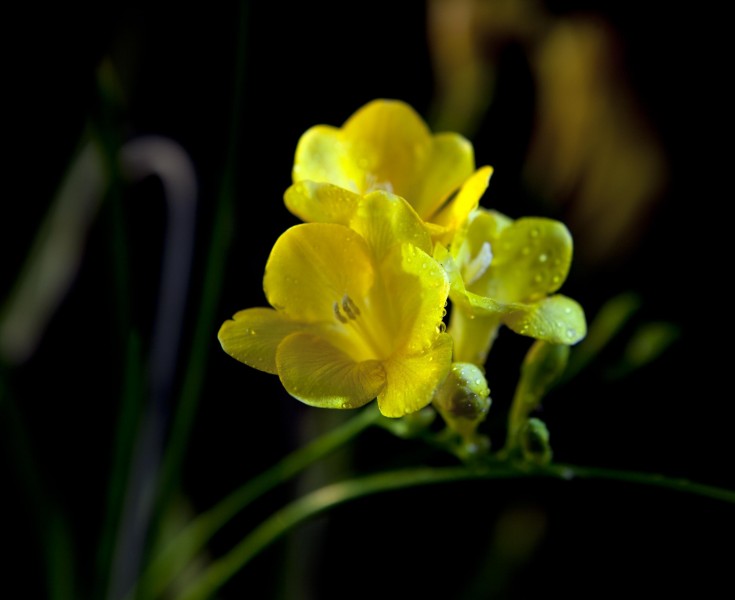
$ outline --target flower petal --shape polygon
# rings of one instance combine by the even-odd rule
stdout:
[[[354,113],[344,124],[342,131],[352,161],[366,173],[361,191],[366,192],[377,189],[385,189],[410,200],[419,173],[423,174],[423,166],[431,157],[432,144],[431,133],[423,120],[408,104],[395,100],[376,100],[367,104]]]
[[[501,231],[492,247],[493,259],[489,269],[468,289],[482,295],[492,297],[504,302],[529,302],[538,300],[559,289],[566,278],[570,267],[572,255],[572,238],[566,226],[561,222],[544,218],[523,218],[517,220]]]
[[[289,211],[306,222],[318,222],[348,225],[357,209],[361,196],[341,187],[327,183],[319,183],[312,181],[300,181],[289,187],[284,194],[284,202]]]
[[[239,361],[257,369],[273,374],[277,373],[275,360],[277,347],[285,337],[305,326],[290,319],[270,308],[252,308],[235,313],[233,320],[225,321],[219,330],[218,337],[224,351]]]
[[[342,131],[337,128],[325,125],[318,125],[307,130],[301,137],[297,145],[292,173],[292,179],[294,183],[306,180],[330,183],[353,192],[362,192],[364,187],[365,172],[351,158],[348,151],[350,147],[344,138]]]
[[[584,338],[586,334],[586,320],[582,307],[575,301],[563,295],[555,295],[532,304],[508,306],[508,311],[502,317],[503,323],[516,332],[525,335],[554,344],[572,345]]]
[[[347,296],[355,299],[364,297],[371,286],[375,276],[372,255],[363,238],[355,232],[341,225],[321,223],[308,223],[295,226],[287,230],[276,242],[267,263],[264,281],[264,288],[270,304],[296,321],[335,323],[335,304],[340,302]]]
[[[419,217],[413,209],[403,198],[387,192],[377,191],[367,195],[360,201],[353,218],[349,224],[351,228],[361,234],[371,248],[378,262],[383,259],[395,245],[408,242],[426,252],[431,252],[432,245],[431,238]]]
[[[493,171],[492,167],[486,166],[479,169],[465,181],[453,199],[446,204],[436,215],[431,218],[432,222],[445,228],[450,235],[460,228],[467,220],[472,211],[476,209],[482,196],[487,188]]]
[[[456,191],[472,174],[474,170],[474,151],[471,143],[461,135],[453,133],[442,133],[434,136],[432,140],[431,155],[425,166],[419,181],[415,185],[415,189],[407,199],[414,207],[419,215],[425,220],[435,221],[434,215],[452,192]]]
[[[384,260],[380,267],[384,288],[381,293],[375,295],[375,301],[383,303],[381,314],[388,315],[390,321],[387,325],[388,334],[393,336],[396,348],[405,348],[404,352],[408,354],[418,354],[424,352],[433,344],[444,317],[449,288],[447,276],[440,264],[420,249],[410,244],[404,244]]]
[[[296,333],[285,338],[278,348],[276,360],[279,377],[288,393],[306,404],[327,408],[357,408],[369,402],[377,396],[384,387],[386,379],[385,372],[379,362],[374,360],[355,362],[346,354],[319,336],[305,333]]]
[[[418,411],[430,403],[435,391],[446,377],[451,366],[452,356],[452,337],[445,333],[439,335],[433,345],[424,353],[413,355],[398,355],[384,363],[387,384],[384,389],[378,396],[378,406],[383,415],[389,417],[399,417]]]

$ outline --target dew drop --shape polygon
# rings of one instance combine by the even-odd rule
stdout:
[[[533,238],[538,238],[538,237],[540,234],[540,232],[538,228],[533,228],[530,232],[530,237]]]
[[[545,253],[541,253],[543,254],[539,255],[539,261],[543,263],[545,263],[548,259],[548,255]]]
[[[522,255],[526,256],[530,254],[530,247],[526,246],[522,248],[521,253]]]
[[[559,283],[561,281],[561,277],[557,275],[555,275],[554,277],[553,275],[552,282],[555,284]]]
[[[572,309],[570,307],[566,307],[564,310],[564,313],[568,315],[570,315],[572,313]]]
[[[567,329],[566,336],[571,339],[575,337],[576,336],[576,332],[574,329],[570,328],[571,329]]]
[[[540,274],[536,274],[534,277],[534,281],[537,283],[541,283],[543,280],[543,276]]]

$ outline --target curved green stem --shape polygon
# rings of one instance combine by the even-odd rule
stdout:
[[[735,491],[727,490],[679,479],[673,479],[661,475],[559,464],[540,467],[532,467],[510,463],[499,463],[490,467],[474,468],[464,466],[444,468],[412,468],[379,473],[325,486],[295,501],[273,514],[225,556],[215,561],[194,581],[183,592],[176,600],[202,600],[212,597],[216,591],[260,552],[295,526],[336,505],[355,499],[378,493],[416,486],[464,480],[503,479],[526,477],[547,477],[568,480],[576,477],[630,482],[692,493],[702,496],[735,504]]]
[[[278,485],[288,480],[306,467],[342,446],[375,422],[381,416],[374,402],[348,421],[287,456],[275,465],[236,490],[214,507],[197,517],[178,534],[168,541],[163,549],[155,555],[138,584],[137,598],[158,598],[179,572],[213,536],[224,525],[253,501]]]
[[[647,485],[677,491],[689,493],[712,499],[735,504],[735,491],[715,486],[708,485],[681,478],[673,478],[659,474],[581,466],[557,463],[535,468],[533,474],[570,480],[574,478],[608,480]]]

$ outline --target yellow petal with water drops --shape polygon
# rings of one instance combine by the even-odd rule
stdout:
[[[463,136],[453,133],[441,133],[433,136],[430,156],[425,165],[423,174],[415,184],[414,189],[408,199],[423,219],[434,221],[433,217],[452,193],[456,191],[472,174],[475,167],[473,145]]]
[[[584,312],[581,306],[574,300],[562,295],[555,295],[532,304],[524,305],[509,305],[502,317],[502,322],[517,333],[554,344],[573,345],[584,338],[587,330]]]
[[[410,200],[418,179],[416,174],[423,173],[423,167],[431,157],[432,144],[431,133],[423,120],[408,104],[397,100],[375,100],[358,109],[345,123],[342,129],[343,138],[349,154],[354,164],[365,173],[361,192],[366,192],[378,189],[385,189]]]
[[[364,189],[365,172],[352,159],[350,152],[350,144],[344,137],[342,131],[335,127],[324,125],[317,125],[307,130],[300,138],[297,145],[292,173],[292,179],[294,183],[306,180],[330,183],[356,193],[362,193]]]
[[[345,298],[363,298],[372,284],[375,275],[372,255],[365,241],[359,234],[339,224],[308,223],[294,226],[282,234],[276,242],[266,265],[264,288],[270,304],[275,308],[281,310],[291,319],[308,322],[333,322],[340,316],[335,313]]]
[[[493,170],[489,165],[479,169],[463,183],[456,195],[431,219],[432,222],[443,227],[451,235],[467,222],[469,216],[478,206],[481,198],[488,186]]]
[[[305,333],[296,333],[286,338],[278,348],[276,358],[278,373],[282,383],[289,394],[307,404],[325,408],[357,408],[371,401],[380,393],[386,383],[386,374],[379,361],[373,360],[357,362],[341,350],[332,345],[326,340],[316,335]]]
[[[544,218],[521,218],[502,230],[492,245],[493,256],[491,265],[470,289],[476,293],[495,298],[503,302],[528,302],[538,300],[559,289],[566,278],[570,267],[572,256],[572,238],[566,226],[561,222]]]
[[[356,212],[361,196],[346,189],[329,183],[319,183],[312,181],[300,181],[289,187],[284,194],[284,202],[290,212],[306,222],[320,222],[347,225]]]
[[[410,354],[421,353],[431,346],[442,326],[449,289],[449,282],[446,274],[440,264],[420,249],[410,244],[403,244],[382,262],[380,268],[382,289],[380,294],[375,294],[376,302],[382,302],[380,313],[387,316],[387,333],[393,337],[396,348],[404,348],[403,352]]]
[[[464,235],[458,239],[458,243],[466,241],[469,245],[472,252],[477,252],[481,245],[487,242],[494,244],[502,232],[514,223],[514,220],[497,211],[480,207],[473,212],[469,220],[469,226]]]
[[[414,355],[398,355],[383,363],[386,374],[386,386],[378,396],[378,405],[381,413],[388,417],[399,417],[418,411],[430,403],[436,390],[446,377],[451,367],[452,355],[452,337],[443,332],[435,340],[432,346],[422,353]]]
[[[270,308],[253,308],[240,311],[234,315],[233,319],[225,321],[219,330],[218,338],[225,352],[237,360],[257,369],[273,374],[277,373],[275,359],[277,347],[286,336],[303,329],[304,325],[290,319]]]
[[[361,234],[371,248],[377,260],[382,260],[394,246],[404,243],[409,243],[426,252],[431,252],[431,238],[422,221],[411,206],[401,197],[386,192],[378,191],[367,195],[360,201],[352,219],[349,224],[350,228]]]

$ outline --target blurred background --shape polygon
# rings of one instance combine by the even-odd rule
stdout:
[[[131,489],[145,497],[177,418],[178,452],[167,470],[169,499],[183,519],[205,510],[293,449],[350,416],[307,408],[285,394],[276,378],[250,369],[223,354],[215,335],[221,323],[242,308],[266,304],[260,283],[270,248],[282,231],[298,221],[282,205],[298,137],[315,123],[338,125],[372,98],[402,98],[425,117],[434,131],[458,130],[474,143],[477,164],[496,168],[482,204],[515,218],[533,215],[563,220],[576,240],[572,272],[561,292],[581,302],[591,323],[618,297],[619,332],[579,375],[549,395],[541,416],[549,427],[555,460],[575,464],[656,472],[734,489],[730,354],[726,329],[728,236],[720,212],[725,196],[727,124],[723,89],[728,44],[717,15],[703,6],[659,9],[634,3],[513,0],[442,0],[391,2],[381,0],[354,7],[244,2],[212,8],[114,3],[94,9],[18,9],[10,20],[22,36],[5,54],[7,192],[0,241],[3,259],[0,298],[0,400],[6,553],[2,568],[7,587],[25,590],[19,597],[117,598],[140,564],[141,539],[117,531],[137,514]],[[612,482],[523,480],[455,484],[386,494],[339,507],[270,547],[221,590],[220,598],[316,599],[385,597],[526,598],[542,593],[581,597],[676,591],[707,596],[728,580],[735,523],[732,505],[680,493]],[[259,502],[215,538],[200,561],[223,555],[264,517],[306,489],[349,475],[404,465],[453,463],[419,444],[370,430],[345,451]],[[498,447],[527,340],[501,334],[486,365],[493,403],[486,429]]]

